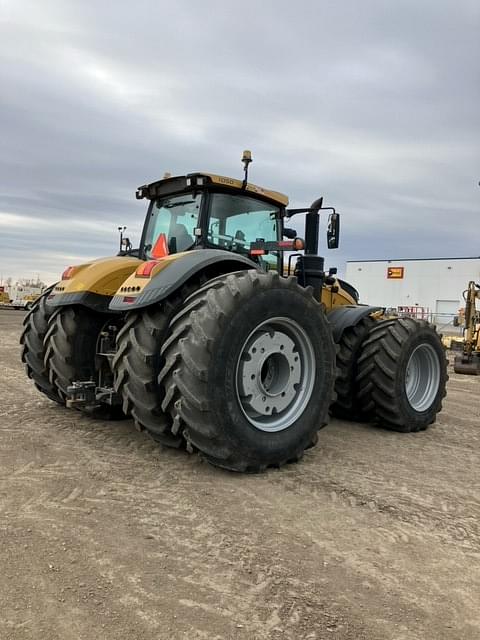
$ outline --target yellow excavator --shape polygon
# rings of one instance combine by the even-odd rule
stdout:
[[[464,335],[463,352],[455,357],[454,366],[455,373],[475,375],[480,375],[480,310],[476,306],[476,300],[480,300],[480,284],[470,281],[467,288],[462,294],[465,300],[464,319]]]

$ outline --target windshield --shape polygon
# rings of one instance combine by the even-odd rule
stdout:
[[[213,244],[222,248],[242,253],[249,253],[251,243],[258,240],[277,241],[277,227],[278,207],[251,197],[217,193],[212,195],[207,238],[209,244]]]
[[[145,259],[153,259],[160,258],[166,255],[184,251],[192,247],[195,240],[194,230],[198,225],[199,214],[202,194],[184,193],[180,195],[160,199],[154,202],[151,211],[145,236]]]

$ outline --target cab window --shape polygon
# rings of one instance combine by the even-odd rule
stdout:
[[[198,226],[198,221],[202,194],[185,193],[180,195],[159,199],[153,203],[145,236],[145,255],[147,259],[158,258],[162,255],[176,253],[190,249],[195,243],[194,229]]]
[[[279,209],[274,205],[246,196],[241,196],[226,194],[214,193],[211,197],[210,213],[209,217],[207,239],[208,244],[239,253],[249,254],[251,243],[258,240],[277,241],[277,233]]]

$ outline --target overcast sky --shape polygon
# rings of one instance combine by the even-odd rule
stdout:
[[[341,248],[326,251],[322,228],[321,253],[343,270],[345,260],[415,257],[480,256],[480,2],[476,0],[296,0],[202,0],[73,1],[63,0],[0,0],[0,273],[5,277],[40,277],[53,282],[66,266],[117,252],[117,225],[126,224],[135,243],[139,240],[146,204],[133,198],[136,186],[160,178],[167,169],[175,175],[203,169],[240,178],[242,149],[251,148],[254,158],[250,176],[252,182],[287,193],[293,206],[305,206],[321,195],[342,214]]]

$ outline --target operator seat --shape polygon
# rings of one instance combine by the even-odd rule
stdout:
[[[194,243],[193,237],[189,234],[185,225],[181,224],[176,224],[171,228],[170,232],[169,249],[170,253],[176,253],[184,251],[190,248]],[[173,244],[172,240],[176,240]]]
[[[235,234],[234,239],[233,247],[235,251],[242,252],[248,252],[245,233],[242,230],[238,229]]]

